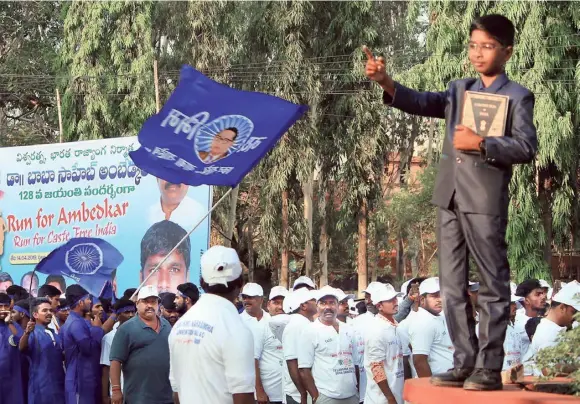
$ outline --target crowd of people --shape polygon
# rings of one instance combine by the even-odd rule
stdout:
[[[146,286],[139,290],[136,299],[130,299],[137,289],[129,289],[114,303],[93,297],[79,285],[68,286],[63,299],[59,288],[46,284],[39,288],[38,298],[30,299],[23,287],[13,286],[0,295],[0,404],[71,404],[126,403],[130,404],[209,403],[223,404],[270,403],[305,404],[403,403],[403,387],[406,379],[430,376],[453,368],[454,347],[443,312],[444,307],[438,277],[410,279],[398,291],[390,284],[371,282],[364,292],[364,300],[356,301],[354,296],[327,285],[318,289],[310,278],[302,276],[295,280],[291,292],[280,286],[273,287],[266,296],[260,284],[243,282],[242,268],[235,250],[215,245],[202,255],[201,292],[192,282],[179,285],[177,293],[158,294],[155,286]],[[534,363],[538,352],[557,343],[559,335],[575,326],[574,317],[580,309],[580,284],[575,280],[554,291],[545,281],[530,279],[512,287],[510,318],[504,344],[503,371],[523,365],[527,375],[540,375],[544,372]],[[478,321],[478,282],[469,282],[465,289],[471,298],[474,322]]]

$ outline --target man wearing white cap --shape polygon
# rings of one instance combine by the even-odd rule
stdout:
[[[295,281],[293,285],[293,290],[295,291],[301,288],[306,288],[309,290],[313,290],[315,289],[315,285],[311,278],[310,278],[306,276],[299,276]]]
[[[172,388],[169,379],[169,355],[168,338],[172,327],[167,320],[158,316],[159,300],[157,288],[148,284],[139,290],[136,306],[137,310],[137,315],[119,326],[112,342],[109,358],[111,363],[110,368],[110,375],[112,395],[111,404],[134,403],[150,403],[169,404],[173,402]],[[123,374],[123,386],[121,391],[121,369]]]
[[[183,404],[209,403],[216,404],[254,404],[255,380],[254,347],[252,333],[243,322],[233,303],[240,292],[243,284],[242,269],[236,250],[220,246],[213,246],[201,256],[201,286],[205,292],[198,301],[175,325],[169,338],[170,362],[170,379],[176,402]]]
[[[290,320],[283,330],[282,343],[283,347],[284,357],[286,364],[284,368],[284,392],[287,404],[307,404],[307,391],[303,384],[299,373],[298,362],[298,355],[302,336],[305,330],[313,320],[317,310],[316,305],[316,300],[312,292],[307,288],[301,288],[289,294],[285,300],[289,313],[291,313]]]
[[[337,314],[337,320],[345,324],[350,322],[349,319],[350,312],[349,301],[353,299],[355,295],[349,294],[345,294],[342,290],[337,288],[336,291],[339,296],[339,302]]]
[[[425,280],[420,284],[419,291],[421,302],[415,318],[409,327],[409,339],[413,355],[413,361],[418,377],[428,377],[439,373],[446,372],[453,367],[453,359],[454,349],[444,317],[440,315],[443,309],[440,293],[439,277],[433,277]]]
[[[359,360],[356,345],[356,337],[351,327],[337,321],[337,314],[340,295],[335,289],[329,286],[325,286],[318,291],[317,303],[319,317],[307,329],[302,338],[298,354],[298,363],[301,378],[309,394],[317,404],[358,404],[358,366]]]
[[[409,331],[410,324],[416,319],[416,315],[419,309],[420,300],[419,289],[420,285],[426,278],[420,277],[422,278],[415,278],[412,284],[408,284],[404,293],[411,294],[411,291],[414,285],[416,285],[415,295],[414,300],[409,313],[402,321],[400,321],[397,327],[397,335],[401,341],[403,354],[403,360],[406,377],[416,377],[417,375],[413,364],[412,353],[410,346]],[[397,319],[397,315],[395,315],[395,320]],[[399,311],[401,306],[399,304]]]
[[[573,325],[575,315],[580,311],[580,283],[574,281],[563,286],[559,292],[555,294],[552,300],[550,308],[546,317],[542,319],[537,327],[530,346],[527,352],[524,356],[525,368],[525,375],[541,376],[545,371],[537,367],[535,363],[537,353],[543,349],[555,346],[558,342],[558,337]],[[562,365],[561,373],[568,373],[576,369],[567,369]]]
[[[268,323],[273,317],[283,314],[283,302],[288,292],[283,286],[275,286],[270,291],[268,303],[268,317],[264,316],[257,326],[253,328],[254,340],[254,353],[256,373],[256,400],[258,404],[281,404],[283,401],[283,377],[284,361],[282,344],[274,335]]]
[[[356,317],[355,321],[351,322],[357,335],[357,339],[359,342],[359,356],[364,357],[364,347],[365,333],[369,328],[372,323],[377,312],[377,308],[372,303],[372,294],[377,288],[381,288],[383,284],[379,282],[371,282],[363,292],[365,297],[365,303],[367,308],[366,312]],[[361,367],[359,371],[360,389],[360,402],[362,403],[366,394],[367,376],[364,367]]]
[[[243,320],[248,323],[254,324],[262,320],[262,318],[269,319],[269,314],[262,309],[264,299],[263,296],[263,289],[258,283],[246,283],[243,288],[241,294],[245,310],[240,314]]]
[[[398,310],[398,298],[401,294],[396,291],[391,285],[384,285],[373,293],[372,301],[376,305],[378,312],[372,324],[365,337],[365,352],[364,361],[368,379],[364,403],[369,404],[404,404],[402,398],[405,375],[404,376],[403,356],[401,342],[397,334],[397,323],[394,317]]]

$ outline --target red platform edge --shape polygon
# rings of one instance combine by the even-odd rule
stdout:
[[[420,378],[418,379],[410,379],[405,382],[403,397],[405,401],[411,404],[458,404],[463,403],[476,404],[561,404],[580,403],[579,397],[565,395],[533,392],[525,390],[519,385],[515,384],[505,385],[502,391],[485,392],[467,391],[460,388],[439,387],[431,385],[428,378]]]

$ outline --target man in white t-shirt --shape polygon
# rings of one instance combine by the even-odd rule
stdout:
[[[358,404],[358,366],[359,360],[356,345],[356,337],[351,327],[336,320],[340,294],[331,286],[325,286],[317,292],[318,319],[308,326],[301,339],[298,354],[298,364],[300,371],[300,377],[313,401],[320,404]]]
[[[283,315],[283,302],[288,292],[283,286],[276,286],[271,289],[267,306],[268,310],[268,317],[264,316],[253,328],[254,340],[254,354],[256,373],[256,400],[258,404],[281,404],[283,401],[283,379],[284,359],[281,341],[274,336],[269,325],[270,320],[276,316]]]
[[[364,359],[364,344],[365,334],[373,320],[377,312],[377,308],[372,303],[372,294],[374,290],[383,286],[383,284],[379,282],[371,282],[363,292],[365,297],[365,303],[367,310],[366,312],[356,317],[351,324],[354,328],[356,333],[359,346],[358,352],[360,357]],[[362,366],[359,370],[360,390],[360,403],[363,403],[366,392],[367,378],[365,369]]]
[[[114,304],[113,308],[117,319],[116,326],[102,338],[100,363],[102,368],[102,391],[103,397],[107,398],[112,395],[112,386],[110,384],[110,375],[109,377],[111,363],[110,360],[110,351],[113,340],[119,326],[135,316],[136,310],[136,306],[134,302],[128,299],[120,299]],[[121,373],[121,382],[119,387],[123,390],[123,376]]]
[[[409,327],[409,339],[413,354],[413,361],[418,377],[429,377],[436,374],[444,373],[453,368],[453,360],[454,348],[444,318],[441,314],[443,309],[438,276],[424,280],[419,287],[419,291],[421,302],[415,318]],[[442,385],[451,385],[444,381],[440,381],[434,376],[431,383]]]
[[[405,377],[401,342],[397,330],[397,323],[394,317],[398,310],[398,298],[401,294],[396,291],[391,285],[385,285],[374,291],[372,299],[377,308],[378,312],[365,336],[365,351],[364,362],[368,379],[364,404],[403,404],[403,389]]]
[[[289,321],[283,330],[282,341],[284,356],[286,363],[284,370],[284,392],[286,399],[286,404],[307,404],[307,392],[301,380],[298,365],[298,354],[300,347],[302,335],[312,321],[317,310],[316,305],[316,300],[312,292],[307,288],[300,288],[287,296],[284,303],[287,307],[289,313],[291,313]]]
[[[258,283],[247,283],[242,290],[241,294],[244,306],[244,310],[240,315],[241,317],[247,325],[255,325],[264,318],[267,320],[270,316],[266,311],[262,309],[264,300],[263,293],[263,289]]]
[[[150,207],[148,213],[148,221],[150,225],[165,220],[169,220],[179,225],[187,231],[190,231],[198,222],[209,209],[196,201],[186,196],[190,186],[183,184],[173,184],[161,179],[157,179],[160,192],[160,200]]]
[[[530,340],[525,329],[525,327],[529,319],[542,316],[547,307],[547,292],[548,288],[542,285],[538,279],[528,279],[517,286],[515,295],[519,296],[523,298],[521,302],[524,307],[517,311],[514,325],[516,332],[520,335],[522,354],[526,353],[530,344]]]
[[[406,294],[411,294],[411,290],[415,289],[416,296],[410,309],[408,316],[397,325],[397,335],[401,341],[403,356],[403,360],[406,378],[411,378],[418,377],[413,363],[412,350],[410,345],[409,330],[410,325],[414,320],[418,311],[420,302],[419,287],[422,282],[428,278],[415,278],[413,284],[409,284],[405,291]],[[416,286],[412,285],[416,283]]]
[[[553,297],[547,316],[541,320],[535,331],[530,347],[524,356],[524,375],[540,376],[545,375],[545,370],[538,368],[535,362],[538,352],[546,348],[552,347],[558,344],[559,337],[573,324],[575,315],[580,311],[580,283],[574,281],[567,284],[557,293]],[[561,373],[566,374],[577,369],[568,369],[562,365]]]
[[[174,326],[169,337],[170,363],[170,380],[176,401],[185,404],[211,403],[216,404],[254,404],[255,376],[253,335],[244,323],[233,303],[240,292],[243,284],[242,268],[236,250],[220,246],[213,246],[201,256],[201,286],[205,292],[198,301]]]

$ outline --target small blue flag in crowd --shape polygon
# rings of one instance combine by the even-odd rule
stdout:
[[[297,105],[277,97],[259,93],[237,90],[211,80],[187,64],[182,68],[179,83],[161,111],[147,120],[138,135],[141,148],[129,154],[139,168],[171,183],[182,183],[196,186],[204,184],[211,185],[236,186],[251,169],[256,165],[284,134],[307,110],[307,106]]]
[[[72,279],[83,287],[93,296],[100,296],[107,282],[110,281],[112,273],[122,262],[124,258],[120,252],[113,246],[105,240],[97,238],[73,238],[63,245],[55,249],[36,266],[36,271],[45,274],[62,275]]]
[[[102,298],[111,300],[112,304],[116,303],[117,298],[115,296],[112,282],[109,279],[104,285],[99,296],[99,300],[100,299]]]

